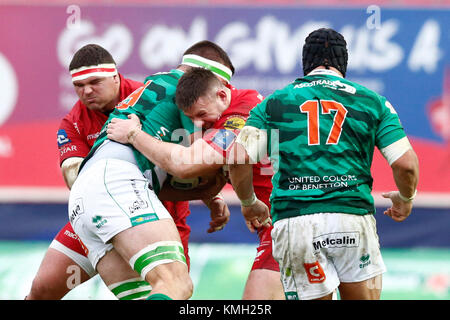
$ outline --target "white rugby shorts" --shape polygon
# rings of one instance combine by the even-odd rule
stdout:
[[[330,294],[338,287],[341,282],[358,282],[366,280],[381,274],[386,271],[380,250],[374,215],[358,215],[338,213],[318,213],[283,219],[275,222],[271,235],[273,240],[273,257],[279,262],[282,283],[287,299],[316,299]]]
[[[98,262],[113,246],[108,242],[118,233],[139,224],[172,217],[154,193],[149,187],[149,182],[143,175],[136,165],[123,160],[113,159],[100,159],[81,172],[71,189],[69,200],[68,215],[73,228],[89,251],[88,257],[95,269]]]

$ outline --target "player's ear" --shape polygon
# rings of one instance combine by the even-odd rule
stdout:
[[[120,84],[120,78],[118,74],[116,75],[115,76],[114,74],[113,79],[116,84]]]
[[[220,89],[217,89],[216,95],[221,101],[226,102],[227,100],[227,92],[222,88],[218,88]]]

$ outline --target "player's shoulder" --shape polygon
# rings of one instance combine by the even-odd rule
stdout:
[[[341,92],[341,96],[355,96],[361,98],[369,99],[378,102],[384,98],[376,92],[355,81],[333,74],[317,74],[313,75],[309,75],[298,79],[294,82],[293,90],[299,95],[304,95],[304,92],[308,92],[310,88],[315,88],[318,90],[326,90],[330,89]],[[317,94],[314,90],[312,94]]]
[[[66,120],[80,119],[81,115],[87,111],[87,107],[79,100],[77,100],[77,101],[63,119]]]
[[[359,95],[363,95],[372,97],[378,99],[382,98],[382,96],[378,93],[372,89],[369,88],[365,86],[364,85],[346,78],[341,78],[341,82],[355,88],[355,93]]]
[[[82,125],[90,122],[94,122],[98,119],[101,119],[101,121],[106,121],[106,115],[98,111],[91,110],[86,107],[79,99],[74,105],[70,111],[64,117],[61,122],[61,126],[68,123],[71,125],[74,124]]]
[[[142,95],[148,98],[146,99],[155,99],[158,101],[164,100],[166,99],[173,100],[176,88],[180,77],[182,76],[183,72],[177,69],[173,69],[168,72],[163,72],[157,73],[147,77],[145,80],[145,89]]]
[[[228,86],[230,87],[232,99],[235,100],[251,102],[252,104],[256,104],[264,100],[264,96],[256,90],[252,89],[238,89],[232,86]]]
[[[130,93],[135,90],[139,88],[144,85],[143,83],[129,78],[126,78],[122,76],[121,79],[122,82],[123,80],[123,85],[122,87],[126,90],[130,91]]]
[[[86,108],[81,102],[79,99],[74,105],[70,111],[61,119],[59,126],[57,136],[58,134],[58,143],[66,138],[67,138],[67,132],[72,132],[74,127],[76,130],[77,128],[77,132],[79,132],[78,126],[78,122],[80,122],[81,114],[83,113],[83,109]]]
[[[165,72],[160,72],[147,76],[144,81],[146,83],[149,81],[163,83],[165,83],[169,85],[176,85],[178,81],[181,77],[183,74],[183,72],[177,69],[172,69],[172,70]]]
[[[366,102],[367,101],[371,101],[363,104],[368,108],[371,108],[377,112],[377,113],[381,111],[384,107],[390,108],[388,109],[393,109],[392,105],[389,102],[386,97],[371,89],[357,82],[345,79],[341,82],[356,89],[353,94],[358,97],[358,99],[364,98]]]

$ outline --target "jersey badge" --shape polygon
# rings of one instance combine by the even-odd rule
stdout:
[[[223,126],[224,126],[225,129],[234,130],[243,128],[245,124],[246,120],[240,117],[231,117],[227,119],[226,120]]]
[[[57,133],[57,140],[58,146],[59,148],[68,143],[72,141],[68,138],[66,131],[63,129],[59,129]]]
[[[214,135],[211,139],[211,142],[219,148],[225,151],[232,145],[236,138],[236,134],[233,132],[229,130],[223,129],[219,129]]]

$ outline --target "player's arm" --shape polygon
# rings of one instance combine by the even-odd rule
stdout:
[[[396,221],[404,221],[410,214],[413,206],[412,201],[415,197],[418,180],[418,159],[404,131],[397,113],[394,107],[383,97],[379,96],[380,107],[380,121],[377,128],[375,142],[380,151],[392,169],[393,175],[398,191],[392,191],[383,194],[383,197],[388,198],[392,201],[392,206],[383,213],[389,216]]]
[[[247,225],[250,231],[254,232],[258,228],[262,226],[268,226],[270,223],[270,217],[268,207],[256,197],[253,186],[253,163],[259,160],[258,158],[266,148],[267,138],[264,131],[254,127],[245,126],[239,134],[236,142],[233,147],[234,153],[239,155],[239,158],[246,160],[237,164],[230,164],[230,178],[233,188],[241,202],[241,209]]]
[[[399,222],[405,220],[411,212],[413,204],[412,202],[417,192],[417,188],[419,172],[419,166],[417,156],[410,144],[407,137],[405,137],[380,150],[381,152],[391,166],[393,175],[398,191],[394,191],[383,193],[383,197],[391,199],[392,203],[392,207],[388,209],[383,213],[389,216],[394,220]]]
[[[211,220],[207,232],[211,233],[222,230],[228,222],[230,218],[230,212],[228,207],[222,195],[220,193],[209,199],[203,199],[204,204],[209,208]]]
[[[246,222],[247,226],[252,233],[262,226],[270,226],[270,216],[268,207],[256,197],[253,186],[253,169],[251,164],[232,164],[230,167],[230,178],[233,188],[241,202],[241,210]]]
[[[183,179],[192,178],[213,172],[222,167],[224,163],[224,157],[202,139],[197,139],[191,146],[187,147],[180,145],[161,141],[142,131],[140,127],[140,119],[131,113],[128,120],[112,119],[107,129],[108,138],[121,143],[129,143],[156,165],[172,175]]]
[[[70,190],[77,177],[79,168],[84,158],[82,157],[73,157],[65,159],[61,165],[61,170],[63,177],[64,181]]]
[[[183,181],[174,177],[167,179],[158,195],[160,200],[178,201],[195,200],[202,200],[210,211],[211,220],[207,232],[210,233],[222,230],[229,220],[230,214],[228,207],[223,197],[220,193],[227,180],[220,169],[220,172],[216,172],[211,175],[199,177],[199,182],[194,179],[191,179]]]
[[[207,204],[212,199],[220,193],[226,183],[226,179],[222,172],[215,172],[211,175],[205,175],[192,179],[179,179],[175,177],[169,177],[164,183],[158,195],[160,200],[177,201],[202,200]]]
[[[79,167],[84,158],[88,153],[90,149],[85,140],[75,128],[71,119],[67,117],[62,120],[59,130],[57,133],[57,142],[60,154],[60,166],[64,181],[70,190],[78,174]]]
[[[253,186],[253,168],[252,164],[257,162],[267,155],[268,146],[267,133],[264,129],[266,125],[265,114],[265,105],[267,99],[252,109],[245,125],[240,132],[233,147],[233,156],[239,160],[229,165],[230,171],[230,180],[237,195],[241,202],[241,210],[246,221],[247,226],[252,232],[261,226],[266,226],[270,225],[270,217],[268,207],[256,197]]]

